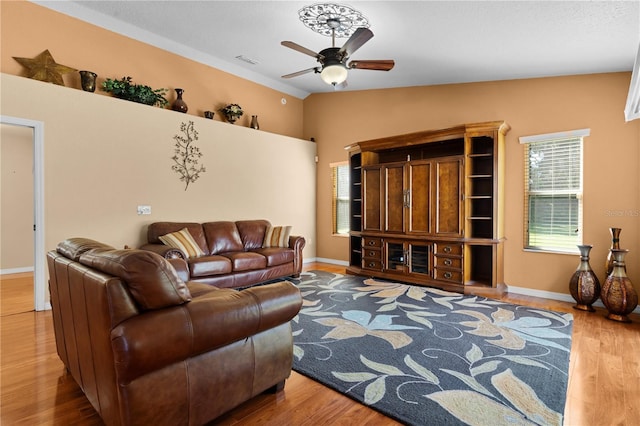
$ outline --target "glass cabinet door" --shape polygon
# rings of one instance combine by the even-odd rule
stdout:
[[[408,249],[409,259],[408,264],[409,268],[408,272],[411,274],[431,275],[432,266],[431,264],[433,256],[432,255],[432,248],[430,244],[426,243],[408,243]]]
[[[402,242],[391,242],[387,241],[385,244],[385,252],[386,256],[385,269],[390,272],[397,272],[404,273],[406,269],[406,255],[405,244]]]

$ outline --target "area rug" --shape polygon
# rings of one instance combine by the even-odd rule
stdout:
[[[482,297],[469,296],[423,287],[310,270],[294,281],[302,293],[304,301],[300,313],[292,322],[294,338],[294,370],[318,381],[407,425],[562,425],[566,395],[573,315],[515,305]]]

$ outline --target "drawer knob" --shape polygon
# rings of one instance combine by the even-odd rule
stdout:
[[[369,243],[367,244],[371,245],[375,245],[375,241],[369,241]]]
[[[367,265],[372,268],[375,266],[375,265],[376,264],[372,262]]]
[[[450,272],[445,272],[444,274],[444,278],[449,279],[453,278],[452,277],[452,273]]]
[[[375,254],[375,252],[374,251],[370,251],[369,254],[369,256],[374,256]]]
[[[449,266],[452,264],[452,260],[450,259],[445,259],[444,261],[444,265]]]
[[[449,246],[445,246],[443,249],[444,252],[446,253],[450,253],[452,250],[453,249]]]

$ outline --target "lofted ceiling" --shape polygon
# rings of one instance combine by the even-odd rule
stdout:
[[[346,90],[359,90],[529,78],[624,71],[632,71],[640,40],[640,0],[621,1],[334,1],[354,8],[367,18],[374,37],[353,54],[351,59],[395,59],[395,67],[392,71],[350,70]],[[303,7],[319,2],[283,1],[33,1],[38,4],[298,97],[303,98],[312,93],[332,92],[334,88],[322,82],[318,74],[310,73],[290,79],[281,79],[282,75],[317,66],[314,58],[280,45],[281,40],[290,40],[316,52],[331,46],[331,38],[312,31],[299,20],[298,11]],[[252,64],[236,58],[242,56],[256,62]],[[341,46],[347,39],[336,39],[336,45]]]

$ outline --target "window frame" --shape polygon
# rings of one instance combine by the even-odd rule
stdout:
[[[571,131],[520,137],[520,143],[524,145],[524,195],[523,248],[527,251],[551,253],[578,254],[577,244],[583,244],[584,230],[583,212],[584,172],[584,138],[590,135],[590,129],[580,129]],[[578,144],[579,184],[577,188],[565,189],[543,189],[531,190],[529,176],[531,165],[530,149],[535,144],[549,144],[561,142],[570,142],[575,140]],[[532,195],[539,198],[557,195],[569,201],[574,197],[577,201],[577,219],[578,235],[576,241],[566,245],[537,245],[531,244],[531,213],[530,208]],[[552,240],[555,236],[561,239],[565,234],[550,234]],[[552,221],[552,225],[562,221]]]
[[[331,207],[332,209],[332,236],[348,237],[350,230],[350,176],[349,161],[330,163],[331,175],[332,199]],[[339,210],[339,205],[346,206],[346,210],[345,217],[340,221],[347,225],[343,232],[339,232],[338,226],[340,213]],[[341,169],[343,172],[342,177],[346,179],[346,183],[343,188],[344,192],[342,195],[338,193],[340,188],[339,178]]]

